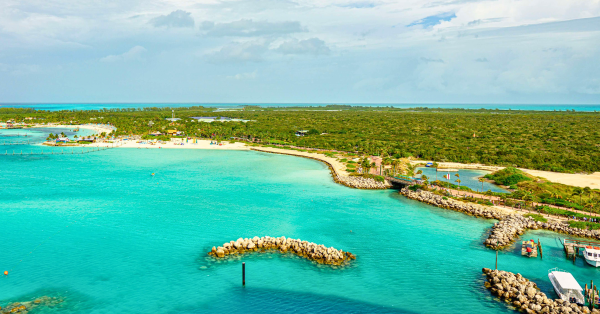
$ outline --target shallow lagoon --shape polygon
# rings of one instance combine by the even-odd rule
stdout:
[[[2,227],[0,231],[0,270],[10,270],[10,276],[0,278],[0,304],[42,295],[64,296],[67,300],[62,307],[39,312],[50,313],[189,313],[218,312],[280,313],[284,312],[421,313],[510,312],[504,304],[494,301],[483,287],[482,267],[494,267],[495,254],[481,244],[493,221],[479,219],[405,199],[393,191],[367,191],[350,189],[332,182],[328,169],[317,161],[288,156],[242,151],[112,149],[83,155],[0,156]],[[214,264],[204,258],[212,245],[255,235],[287,236],[323,244],[352,252],[359,258],[347,269],[320,267],[302,259],[285,257],[274,254],[246,256],[242,260]],[[536,231],[524,235],[543,241],[544,260],[522,258],[515,247],[500,253],[499,264],[500,269],[518,272],[538,282],[546,293],[552,294],[546,275],[548,269],[559,266],[572,272],[581,284],[597,277],[598,271],[578,261],[576,265],[566,261],[555,233]],[[241,287],[241,261],[247,262],[246,288]]]

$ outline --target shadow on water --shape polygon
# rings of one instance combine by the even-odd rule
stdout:
[[[208,311],[212,313],[237,313],[235,312],[270,314],[271,313],[340,313],[419,313],[414,311],[402,308],[403,307],[411,307],[415,304],[402,304],[398,306],[401,308],[387,307],[341,297],[289,291],[283,290],[245,287],[231,289],[223,299],[215,300],[184,308],[179,308],[169,312],[170,314],[187,313],[204,313]]]

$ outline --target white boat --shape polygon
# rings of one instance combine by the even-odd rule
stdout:
[[[583,289],[581,287],[575,279],[571,274],[563,270],[557,268],[553,268],[548,271],[548,276],[553,286],[555,291],[560,298],[564,301],[572,303],[576,303],[580,305],[584,305],[585,301],[584,297],[582,293]]]
[[[600,265],[600,248],[598,247],[586,246],[583,253],[585,259],[588,264],[595,267],[599,267]]]

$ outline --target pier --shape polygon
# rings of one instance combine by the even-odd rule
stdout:
[[[536,242],[532,240],[526,241],[522,241],[522,245],[521,252],[522,256],[524,256],[532,258],[537,258],[538,254],[538,250],[539,251],[541,256],[541,245],[538,238],[538,243],[534,243]],[[530,250],[527,249],[529,248]]]
[[[596,247],[600,247],[600,242],[586,241],[577,240],[573,239],[565,239],[562,241],[565,253],[567,257],[573,257],[573,259],[579,255],[586,247],[587,246]]]

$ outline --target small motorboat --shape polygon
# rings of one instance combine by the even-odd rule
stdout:
[[[581,287],[572,275],[568,272],[561,270],[557,268],[553,268],[548,271],[548,276],[553,286],[555,291],[560,298],[564,301],[581,305],[585,305],[585,300],[582,293],[583,289]]]
[[[600,247],[598,247],[586,246],[584,250],[583,255],[585,259],[588,264],[595,267],[599,267],[600,265]]]

